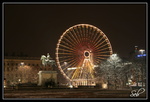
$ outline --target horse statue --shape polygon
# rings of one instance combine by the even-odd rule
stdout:
[[[47,64],[46,59],[48,58],[44,55],[41,56],[42,64],[43,65],[45,66]]]
[[[45,66],[49,64],[53,64],[52,65],[56,62],[54,60],[50,60],[52,59],[49,54],[50,53],[47,53],[47,57],[44,55],[41,56],[42,64]]]

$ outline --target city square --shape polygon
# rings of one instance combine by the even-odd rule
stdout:
[[[100,98],[108,100],[108,98],[122,98],[120,99],[127,98],[131,98],[130,96],[131,94],[131,90],[110,90],[94,89],[56,89],[52,88],[54,89],[34,89],[30,90],[32,89],[25,90],[21,89],[23,90],[7,90],[5,94],[4,92],[4,97],[6,97],[6,99],[16,99],[20,100],[25,99],[31,99],[36,100],[40,98],[40,99],[44,98],[42,99],[48,99],[46,98],[52,99],[56,99],[54,100],[61,99],[74,99],[72,98],[77,99],[81,100],[80,99],[88,100],[88,98],[95,99],[102,99]],[[146,96],[145,92],[141,94],[138,97],[138,99],[142,98],[146,98]],[[131,97],[133,98],[135,97]]]
[[[139,5],[133,3],[132,5],[128,4],[128,3],[117,5],[109,3],[103,4],[100,3],[96,4],[81,4],[69,2],[65,4],[57,3],[41,4],[37,5],[36,3],[31,5],[27,3],[10,4],[12,2],[5,2],[3,5],[3,18],[6,22],[3,22],[5,30],[3,30],[4,41],[3,62],[3,90],[2,95],[4,100],[19,99],[17,100],[26,99],[31,99],[35,100],[40,99],[77,99],[75,100],[81,99],[85,100],[92,99],[96,100],[123,99],[146,99],[148,94],[147,63],[147,31],[147,4],[145,1]],[[137,20],[141,24],[137,26]],[[99,13],[100,11],[104,14]]]

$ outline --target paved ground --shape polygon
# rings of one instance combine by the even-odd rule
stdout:
[[[14,98],[33,98],[31,99],[36,98],[34,99],[39,98],[133,98],[131,97],[130,96],[132,90],[110,90],[94,89],[22,89],[14,90],[10,89],[12,90],[4,90],[4,99],[7,98],[5,99]],[[146,96],[145,97],[145,92],[141,94],[137,97],[135,98],[145,98]]]

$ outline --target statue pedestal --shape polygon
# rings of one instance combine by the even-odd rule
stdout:
[[[39,71],[38,75],[39,73],[39,79],[38,86],[44,86],[46,84],[44,83],[50,80],[51,80],[56,83],[54,84],[57,84],[57,74],[59,74],[55,71]]]

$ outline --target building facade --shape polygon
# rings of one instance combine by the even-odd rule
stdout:
[[[39,77],[38,72],[41,71],[53,71],[54,69],[54,65],[52,64],[46,65],[48,66],[43,66],[41,62],[40,57],[5,57],[4,60],[4,66],[3,71],[4,73],[5,85],[8,86],[20,83],[33,83],[37,84],[39,80]]]
[[[135,46],[134,51],[130,57],[130,62],[131,60],[132,64],[129,69],[131,70],[127,73],[129,74],[128,81],[130,86],[134,86],[145,87],[146,83],[146,72],[147,74],[146,66],[147,62],[146,64],[146,59],[147,55],[146,54],[146,50],[144,49],[139,49],[138,46]]]

